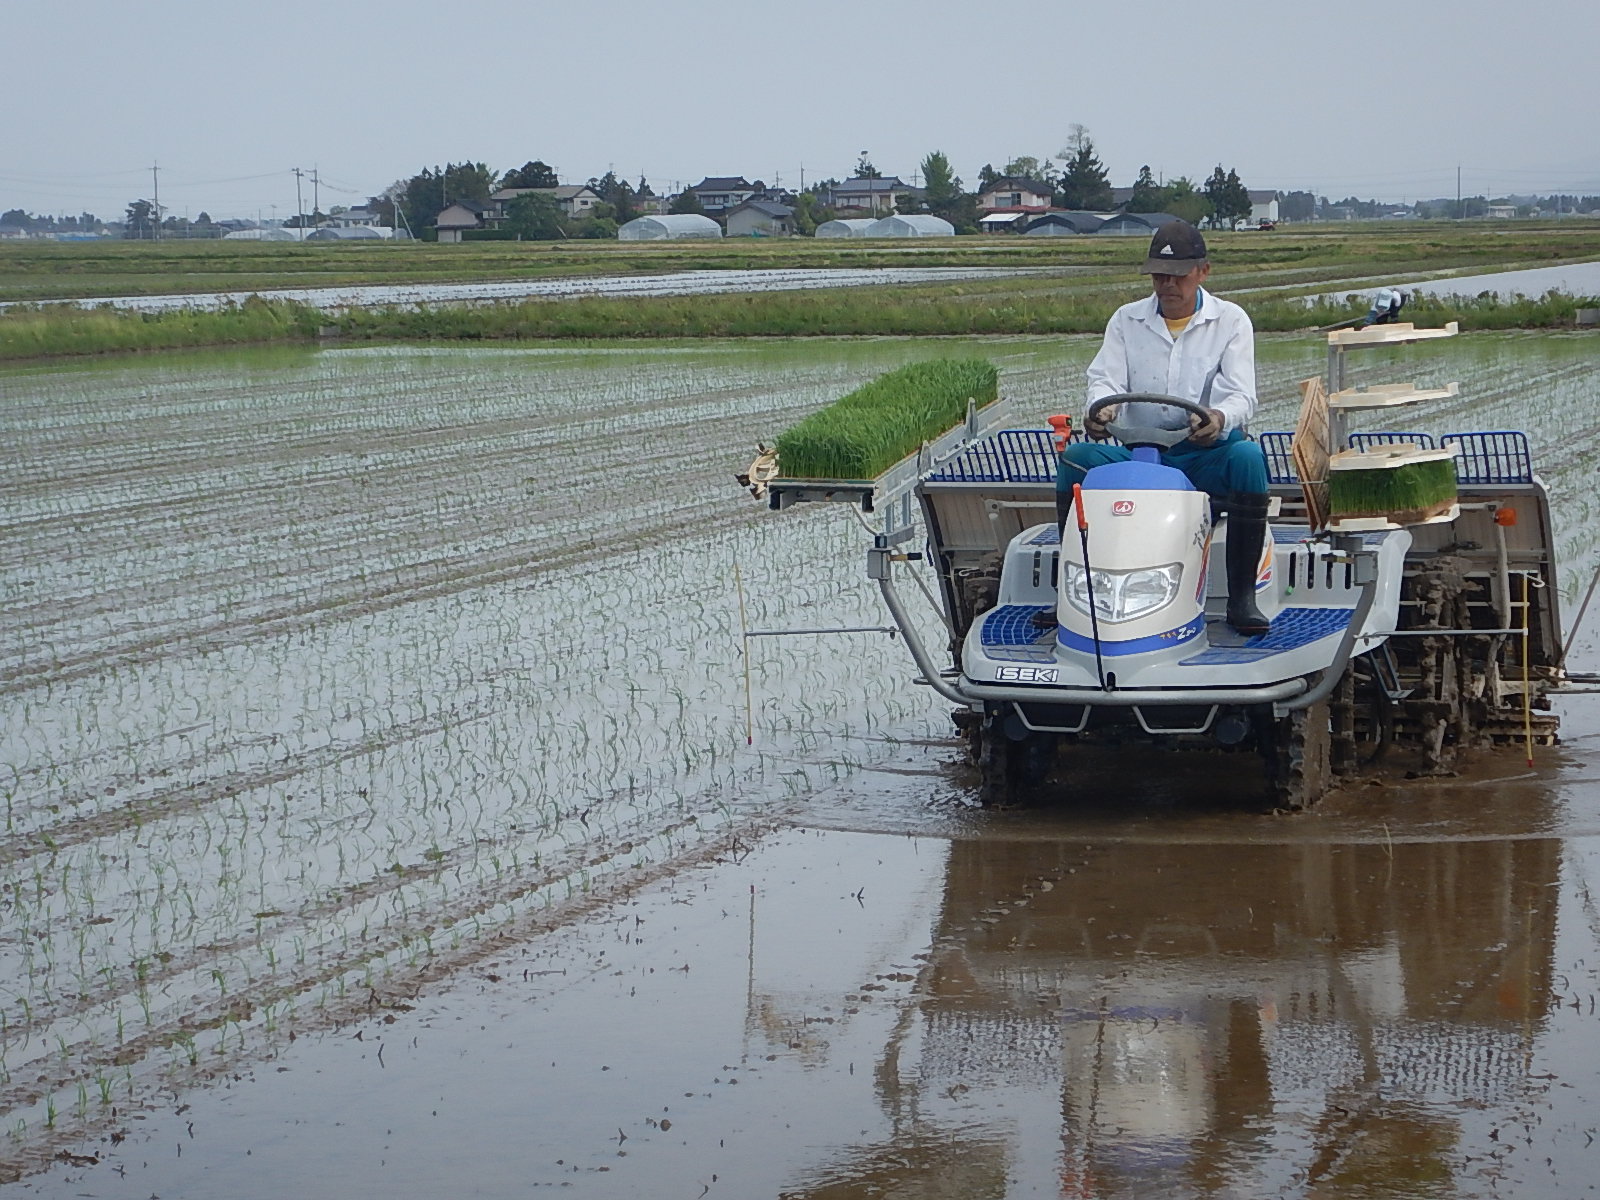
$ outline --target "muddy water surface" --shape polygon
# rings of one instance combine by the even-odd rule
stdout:
[[[22,1193],[116,1197],[523,1196],[549,1186],[590,1197],[1408,1196],[1573,1195],[1592,1179],[1600,1064],[1596,1001],[1600,924],[1592,899],[1600,818],[1583,756],[1558,754],[1532,772],[1496,757],[1459,782],[1371,785],[1289,820],[1228,811],[1221,796],[1093,806],[986,815],[969,807],[967,782],[935,747],[911,747],[882,769],[818,798],[828,828],[806,823],[696,864],[556,934],[496,954],[444,993],[370,1015],[122,1125],[122,1141],[80,1146],[86,1158],[18,1188]]]

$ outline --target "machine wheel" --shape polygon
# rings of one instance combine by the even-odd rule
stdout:
[[[1264,740],[1268,784],[1274,805],[1281,809],[1298,811],[1310,808],[1326,793],[1332,782],[1332,738],[1330,705],[1324,701],[1271,722]]]
[[[1008,806],[1019,802],[1025,790],[1044,782],[1054,765],[1058,742],[1053,735],[1024,730],[1015,716],[1003,719],[988,718],[978,732],[979,742],[977,760],[980,776],[980,800],[987,807]],[[1023,733],[1020,738],[1009,735]]]
[[[979,797],[984,807],[1003,807],[1015,803],[1022,774],[1023,748],[1021,744],[1010,739],[997,724],[991,724],[982,731],[978,760],[980,776]]]

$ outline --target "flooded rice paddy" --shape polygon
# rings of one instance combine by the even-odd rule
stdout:
[[[1423,281],[1410,286],[1419,293],[1443,296],[1473,296],[1489,293],[1505,301],[1519,296],[1538,297],[1553,291],[1579,297],[1600,296],[1600,263],[1589,262]]]
[[[1087,801],[1011,814],[976,810],[938,699],[912,684],[903,647],[873,634],[753,641],[747,706],[736,568],[751,629],[883,624],[856,521],[841,510],[770,514],[732,484],[757,441],[865,379],[910,359],[977,350],[1001,365],[1003,389],[1031,419],[1075,407],[1094,340],[883,341],[203,354],[5,371],[0,419],[13,466],[0,485],[0,766],[7,820],[0,846],[0,1162],[17,1195],[521,1195],[548,1184],[583,1196],[952,1196],[1565,1195],[1589,1185],[1600,1087],[1596,712],[1570,700],[1566,743],[1529,770],[1508,754],[1455,781],[1375,780],[1298,819],[1240,808],[1234,784],[1159,763],[1084,765]],[[1410,428],[1526,428],[1553,494],[1569,614],[1595,567],[1600,371],[1592,338],[1509,334],[1373,353],[1370,379],[1460,380],[1461,394]],[[1297,381],[1323,366],[1315,343],[1262,339],[1263,428],[1289,427]]]
[[[300,303],[330,311],[362,306],[492,302],[501,300],[558,299],[585,296],[684,296],[736,292],[768,292],[826,288],[920,284],[1062,273],[1072,268],[980,267],[788,268],[744,270],[691,270],[660,274],[609,277],[596,276],[443,284],[372,285],[84,299],[66,302],[144,312],[176,311],[186,309],[211,310],[241,304],[252,296]]]

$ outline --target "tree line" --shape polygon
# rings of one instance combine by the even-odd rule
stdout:
[[[997,169],[988,162],[978,172],[975,190],[969,191],[942,151],[932,151],[920,161],[920,196],[915,210],[943,217],[964,233],[978,230],[979,196],[1004,179],[1025,180],[1048,190],[1050,207],[1081,211],[1165,212],[1197,224],[1228,227],[1252,214],[1249,192],[1236,170],[1218,163],[1202,184],[1182,175],[1157,181],[1149,165],[1140,166],[1124,204],[1113,204],[1113,185],[1088,128],[1073,123],[1062,148],[1050,157],[1016,156]],[[561,185],[556,169],[539,159],[500,173],[477,160],[424,168],[368,199],[367,206],[383,224],[392,224],[419,238],[433,237],[438,214],[455,203],[486,204],[499,189],[553,189]],[[657,195],[643,176],[634,184],[609,171],[586,182],[600,199],[583,217],[571,217],[552,194],[530,191],[507,202],[498,236],[536,240],[614,237],[619,226],[639,215]],[[1279,216],[1286,221],[1306,221],[1329,217],[1377,218],[1402,213],[1425,219],[1460,219],[1486,216],[1491,207],[1512,206],[1519,215],[1600,212],[1600,196],[1584,195],[1440,198],[1399,205],[1350,197],[1337,201],[1305,191],[1278,191]],[[125,237],[218,236],[224,231],[203,211],[196,221],[159,214],[150,200],[130,201],[123,224]],[[106,226],[90,213],[64,218],[37,216],[15,209],[0,214],[0,228],[36,233],[99,232]],[[798,193],[785,193],[797,233],[806,234],[837,215],[825,202],[837,179],[825,179]],[[694,191],[686,190],[673,197],[667,210],[676,213],[704,212]],[[863,154],[853,173],[857,178],[882,178],[880,170]],[[327,219],[319,212],[295,216],[284,224],[314,226]]]
[[[1235,170],[1218,165],[1203,186],[1183,176],[1158,183],[1148,165],[1142,166],[1132,184],[1130,198],[1120,206],[1114,203],[1112,182],[1087,127],[1074,123],[1063,147],[1052,157],[1017,156],[998,169],[987,163],[979,170],[977,193],[966,193],[962,180],[951,172],[947,156],[937,150],[924,159],[920,167],[927,182],[925,192],[926,210],[951,221],[959,230],[977,227],[977,196],[1006,179],[1026,181],[1048,188],[1051,207],[1077,211],[1107,212],[1119,207],[1129,212],[1165,212],[1197,224],[1230,224],[1251,215],[1248,191]]]

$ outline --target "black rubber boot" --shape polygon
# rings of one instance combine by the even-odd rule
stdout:
[[[1228,516],[1225,547],[1228,596],[1226,615],[1227,624],[1242,636],[1265,634],[1271,623],[1258,609],[1255,602],[1255,586],[1266,533],[1269,498],[1266,494],[1231,493],[1227,501]]]

